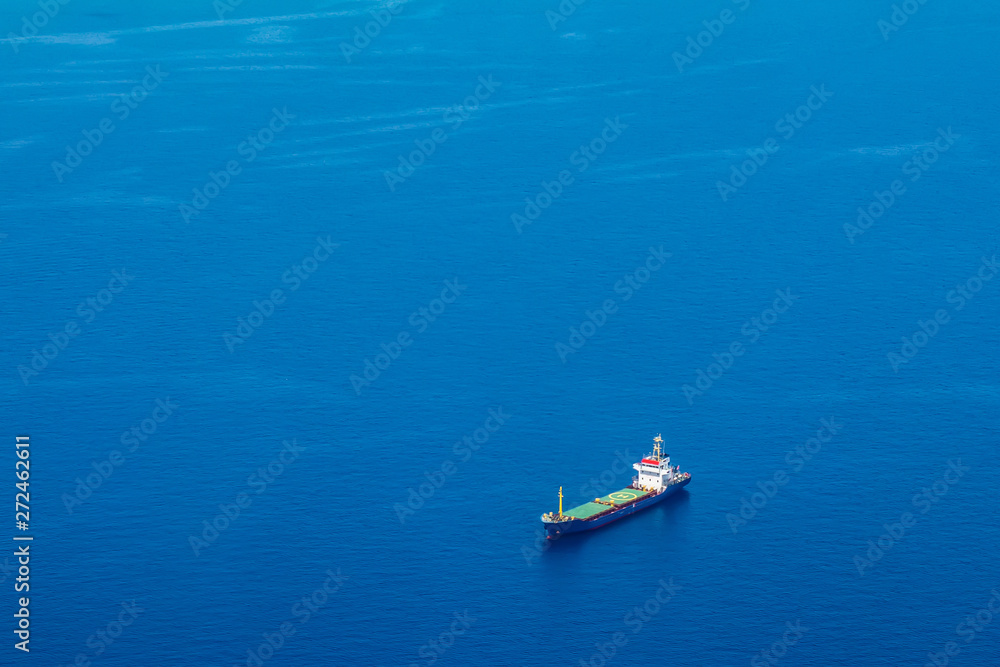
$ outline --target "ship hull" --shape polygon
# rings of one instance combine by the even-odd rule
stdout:
[[[691,476],[670,486],[657,495],[647,497],[613,512],[608,513],[592,519],[573,519],[569,521],[555,522],[543,522],[546,532],[546,539],[556,539],[566,534],[594,530],[622,518],[629,516],[658,503],[677,493],[691,481]]]

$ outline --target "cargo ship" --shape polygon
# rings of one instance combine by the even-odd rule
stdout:
[[[662,452],[662,437],[658,434],[654,440],[654,451],[632,466],[638,472],[629,486],[564,512],[562,508],[563,495],[561,486],[559,493],[559,511],[542,514],[541,520],[545,528],[547,539],[556,539],[565,534],[595,529],[660,502],[678,491],[690,482],[690,473],[680,472],[679,466],[671,467],[669,455]]]

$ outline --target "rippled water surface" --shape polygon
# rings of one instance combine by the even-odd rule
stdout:
[[[7,2],[0,13],[2,269],[6,382],[0,403],[6,439],[31,434],[31,656],[16,650],[6,623],[3,664],[210,665],[922,665],[954,640],[953,665],[1000,664],[1000,619],[967,626],[998,586],[997,433],[997,210],[997,8],[981,2],[929,0],[895,29],[891,2],[790,3],[773,0],[620,3],[354,2],[131,3],[70,1],[47,16],[32,2]],[[546,545],[537,540],[540,513],[555,510],[560,486],[570,508],[630,479],[619,463],[647,453],[657,432],[693,483],[677,497],[599,531]],[[13,553],[0,557],[7,619],[15,606]]]

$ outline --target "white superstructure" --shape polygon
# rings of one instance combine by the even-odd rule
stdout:
[[[671,469],[669,455],[663,454],[661,449],[662,439],[659,433],[654,440],[654,452],[646,456],[638,463],[633,464],[633,468],[638,472],[638,476],[633,478],[633,486],[648,490],[661,491],[671,484],[679,473],[678,469]]]

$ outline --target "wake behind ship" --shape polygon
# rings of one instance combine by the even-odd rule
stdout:
[[[661,452],[662,437],[658,434],[654,440],[654,451],[632,466],[638,473],[629,486],[564,512],[562,508],[562,488],[559,494],[559,511],[541,515],[547,539],[555,539],[564,534],[595,529],[660,502],[690,483],[691,473],[679,472],[679,466],[671,467],[669,456]]]

